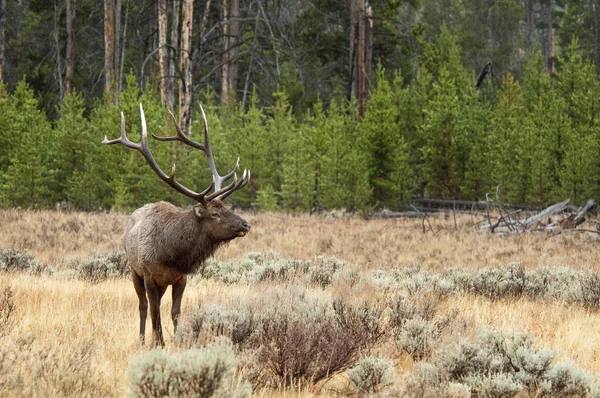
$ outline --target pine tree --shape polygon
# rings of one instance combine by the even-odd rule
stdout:
[[[519,162],[522,162],[522,148],[520,147],[524,113],[520,97],[521,87],[509,73],[502,81],[498,101],[495,108],[492,123],[491,139],[492,143],[492,184],[500,187],[500,200],[515,203],[524,203],[524,192],[523,182],[519,180]]]
[[[76,190],[70,189],[74,175],[80,176],[85,169],[86,157],[92,149],[92,139],[87,119],[83,116],[84,108],[84,102],[82,96],[77,92],[64,96],[61,106],[60,117],[56,123],[50,149],[52,155],[50,161],[51,167],[54,171],[56,184],[49,187],[55,201],[62,201],[70,199],[74,199],[81,204],[81,200],[72,196],[77,194]]]
[[[412,172],[409,165],[410,157],[410,150],[400,130],[399,122],[400,116],[399,99],[407,95],[402,88],[402,78],[397,74],[393,91],[389,82],[385,77],[383,68],[379,67],[377,71],[377,83],[375,89],[371,93],[371,98],[367,105],[365,116],[358,129],[360,133],[358,137],[358,149],[364,153],[366,157],[370,183],[373,189],[374,199],[382,206],[396,206],[401,200],[408,201],[412,188]]]
[[[561,170],[561,184],[565,195],[570,196],[575,203],[585,202],[588,198],[598,196],[600,187],[599,182],[600,166],[597,154],[599,149],[598,104],[597,105],[598,84],[593,65],[589,60],[584,60],[579,51],[577,40],[574,39],[569,47],[567,59],[562,61],[563,67],[559,77],[557,89],[566,106],[565,110],[570,120],[570,129],[566,130],[564,146],[565,150],[563,166]]]
[[[50,141],[51,127],[46,118],[45,114],[38,109],[38,104],[33,92],[23,79],[17,86],[12,99],[15,111],[9,133],[16,141],[10,156],[10,164],[4,176],[3,195],[12,206],[48,206],[50,202],[48,186],[54,183],[55,179],[53,170],[49,169],[47,160],[49,154],[46,149]]]

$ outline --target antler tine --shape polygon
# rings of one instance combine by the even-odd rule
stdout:
[[[203,151],[206,151],[205,145],[192,140],[185,135],[181,130],[173,113],[168,109],[170,115],[174,125],[176,129],[177,134],[175,136],[163,137],[158,136],[152,133],[153,138],[159,141],[180,141],[190,146]]]
[[[164,173],[153,157],[148,145],[147,130],[147,126],[142,104],[140,102],[140,112],[142,128],[141,144],[137,144],[129,140],[126,135],[125,128],[125,122],[123,113],[121,111],[121,135],[118,139],[109,140],[106,138],[102,141],[104,144],[111,145],[116,143],[120,143],[130,148],[135,149],[141,152],[145,159],[152,169],[160,178],[179,192],[199,202],[204,202],[204,198],[212,186],[209,189],[199,193],[193,191],[179,183],[175,178],[175,165],[172,166],[171,173],[171,177]]]
[[[242,177],[238,182],[237,175],[238,174],[234,174],[234,180],[232,183],[208,196],[207,199],[209,201],[216,199],[223,200],[231,194],[246,185],[249,181],[251,176],[250,171],[245,169],[243,173]]]
[[[126,135],[125,124],[125,120],[123,112],[121,112],[121,133],[119,138],[108,140],[106,134],[102,142],[102,143],[106,145],[110,145],[120,143],[130,148],[140,150],[142,145],[134,143],[128,139]]]
[[[239,157],[232,171],[223,176],[219,175],[215,165],[213,154],[210,146],[207,121],[205,111],[200,103],[200,109],[202,114],[204,126],[204,144],[205,148],[204,150],[211,172],[213,176],[215,187],[215,193],[221,190],[223,183],[230,178],[235,175],[239,167]],[[213,193],[211,196],[215,195]]]

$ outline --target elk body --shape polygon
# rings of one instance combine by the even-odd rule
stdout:
[[[175,166],[169,175],[165,174],[155,161],[149,149],[145,117],[141,104],[142,138],[140,144],[133,143],[126,137],[124,117],[121,112],[121,136],[113,140],[104,139],[103,143],[109,145],[119,143],[141,152],[146,160],[159,177],[178,191],[198,202],[192,209],[182,210],[167,202],[160,202],[146,205],[133,212],[126,226],[123,238],[128,264],[131,270],[134,287],[139,299],[140,327],[140,336],[143,344],[148,307],[151,315],[154,344],[164,345],[160,312],[160,301],[168,286],[172,285],[172,305],[171,316],[176,330],[180,312],[182,296],[185,289],[187,275],[194,272],[220,245],[238,237],[244,236],[250,229],[250,224],[223,206],[222,200],[238,189],[244,186],[250,179],[250,173],[245,170],[239,182],[236,175],[239,165],[239,158],[233,170],[225,176],[220,176],[216,169],[208,137],[208,128],[204,112],[201,107],[204,123],[204,143],[199,143],[191,140],[181,132],[176,123],[177,135],[172,137],[153,137],[160,141],[172,141],[177,140],[203,151],[207,158],[213,177],[213,183],[204,191],[197,193],[180,184],[175,178]],[[223,183],[233,177],[233,182],[222,188]],[[210,193],[214,186],[214,192]]]

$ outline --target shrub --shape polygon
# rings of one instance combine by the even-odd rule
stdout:
[[[591,390],[591,377],[570,363],[554,364],[555,352],[537,349],[532,336],[524,333],[517,333],[505,335],[496,330],[484,330],[475,343],[464,340],[440,353],[434,362],[420,366],[419,383],[433,387],[459,383],[467,386],[479,396],[501,397],[512,396],[523,389],[531,395],[552,397],[559,396],[588,396]]]
[[[391,303],[390,320],[394,333],[395,341],[397,346],[400,350],[409,354],[414,360],[421,360],[427,357],[431,354],[434,344],[454,320],[458,314],[456,311],[447,316],[435,320],[437,309],[437,301],[433,300],[433,297],[426,298],[420,302],[402,297],[399,297]]]
[[[260,319],[253,307],[246,305],[241,305],[237,308],[224,308],[220,307],[206,308],[202,308],[194,311],[190,320],[182,323],[177,332],[176,341],[179,345],[190,347],[199,344],[202,331],[206,332],[209,336],[224,336],[230,339],[239,349],[246,345],[251,345],[259,329]]]
[[[265,315],[260,336],[261,349],[258,360],[282,382],[288,386],[301,382],[316,382],[346,369],[356,361],[361,350],[371,348],[383,335],[381,309],[365,306],[351,307],[339,300],[332,308],[332,304],[323,304],[316,301],[310,304],[304,303],[294,303],[291,309],[283,310],[278,306]]]
[[[127,264],[127,259],[124,251],[120,251],[101,254],[97,254],[88,259],[86,259],[71,265],[77,269],[80,278],[89,282],[96,283],[103,281],[109,278],[121,277],[130,275],[130,270]]]
[[[0,271],[19,272],[28,272],[38,274],[44,271],[46,267],[36,261],[33,255],[10,249],[6,250],[0,249]]]
[[[334,257],[317,256],[310,266],[310,276],[311,282],[324,288],[332,283],[337,277],[344,264],[344,262]]]
[[[365,393],[374,393],[379,391],[383,388],[393,384],[395,377],[395,373],[392,361],[386,358],[367,357],[360,360],[354,367],[347,371],[347,375],[356,388]]]
[[[163,349],[157,349],[134,358],[130,362],[128,369],[128,380],[132,395],[136,397],[240,397],[249,396],[251,391],[250,386],[245,382],[238,382],[235,377],[238,361],[231,345],[223,341],[218,342],[201,349],[194,348],[178,353],[170,353]]]

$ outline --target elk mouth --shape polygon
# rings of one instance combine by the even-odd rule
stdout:
[[[242,237],[246,235],[250,230],[251,229],[251,225],[249,223],[245,222],[243,223],[242,223],[236,231],[238,237]]]

